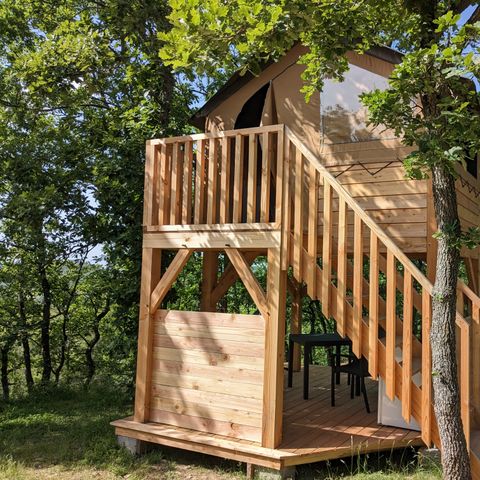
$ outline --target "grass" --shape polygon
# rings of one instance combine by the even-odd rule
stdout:
[[[88,391],[58,390],[0,404],[0,480],[88,480],[110,480],[124,478],[131,480],[232,480],[244,478],[244,465],[197,454],[164,448],[155,450],[139,458],[134,458],[125,450],[117,446],[113,430],[109,424],[111,420],[131,415],[131,401],[128,397],[104,388],[95,388]],[[358,456],[348,460],[313,465],[300,468],[298,478],[304,480],[322,480],[344,478],[353,478],[357,480],[395,480],[399,479],[430,480],[441,478],[438,468],[419,469],[413,453],[378,455],[367,457]]]

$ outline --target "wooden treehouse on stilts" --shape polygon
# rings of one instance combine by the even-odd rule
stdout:
[[[429,180],[405,179],[402,160],[410,151],[391,132],[374,130],[366,126],[364,110],[358,102],[358,93],[385,86],[398,54],[386,48],[377,48],[364,55],[349,54],[350,70],[342,83],[326,82],[324,90],[306,104],[300,91],[302,67],[295,62],[304,49],[298,45],[278,62],[267,65],[258,77],[236,75],[192,119],[207,133],[147,141],[146,158],[143,250],[136,394],[134,416],[113,422],[118,437],[187,449],[281,471],[299,464],[413,445],[441,446],[432,404],[432,376],[429,337],[435,258],[435,223]],[[352,398],[346,377],[336,387],[336,406],[331,406],[330,366],[309,366],[310,394],[307,401],[302,396],[301,356],[297,343],[292,351],[294,388],[287,388],[285,365],[287,333],[301,333],[301,301],[305,295],[319,302],[323,316],[334,321],[337,335],[350,341],[352,356],[368,363],[367,389],[371,413],[366,413],[361,396]],[[457,344],[462,418],[475,478],[480,478],[480,348],[479,248],[462,252],[469,284],[458,282]],[[194,252],[202,252],[203,265],[201,312],[163,310],[162,300]],[[480,224],[480,185],[477,159],[461,171],[456,184],[462,228]],[[218,303],[237,279],[243,283],[259,311],[256,315],[217,312]],[[257,280],[252,265],[259,255],[267,258],[266,290]],[[176,251],[173,261],[161,267],[161,250]],[[222,273],[218,271],[219,253],[230,261]],[[291,315],[286,315],[287,294],[291,296]]]

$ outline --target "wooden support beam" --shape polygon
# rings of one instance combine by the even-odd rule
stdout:
[[[275,448],[281,443],[282,437],[284,364],[285,315],[287,271],[281,269],[282,248],[268,250],[267,291],[268,304],[270,313],[266,318],[264,386],[262,427],[262,447]]]
[[[173,260],[151,294],[150,305],[150,312],[153,316],[166,294],[175,281],[192,254],[194,250],[188,249],[180,249]]]
[[[237,248],[253,250],[272,248],[280,246],[281,234],[280,230],[260,231],[253,230],[248,232],[223,231],[211,232],[213,231],[191,232],[186,231],[173,232],[145,233],[143,237],[143,248],[149,248],[176,249],[214,249]]]
[[[151,370],[153,350],[153,316],[150,312],[150,300],[153,287],[160,278],[161,251],[148,248],[144,248],[142,255],[142,271],[139,316],[138,350],[137,357],[136,384],[134,418],[136,422],[146,423],[149,419],[151,375]]]
[[[220,300],[226,293],[233,284],[239,279],[239,275],[237,271],[231,263],[225,268],[225,270],[219,279],[211,294],[211,301],[216,305]],[[262,252],[248,251],[244,255],[245,260],[250,266],[254,261]]]
[[[253,274],[247,261],[240,251],[233,249],[225,249],[226,252],[232,264],[236,270],[250,295],[264,318],[267,318],[269,314],[269,310],[266,295]]]
[[[217,283],[218,261],[218,253],[215,251],[205,251],[203,254],[202,277],[200,311],[212,312],[216,311],[216,302],[213,302],[212,293]]]

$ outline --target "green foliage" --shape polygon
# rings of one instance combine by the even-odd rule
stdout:
[[[161,51],[161,57],[176,69],[183,71],[192,78],[196,75],[214,75],[219,69],[231,72],[237,70],[258,72],[259,65],[265,61],[279,58],[298,41],[309,47],[310,51],[301,57],[300,62],[306,65],[304,76],[306,82],[304,91],[309,97],[315,89],[320,88],[327,77],[340,78],[349,67],[344,54],[349,50],[364,51],[373,45],[388,43],[395,39],[403,43],[418,29],[417,15],[407,15],[403,1],[378,2],[374,1],[359,2],[352,0],[333,1],[321,0],[312,2],[303,0],[283,1],[239,0],[224,2],[220,0],[211,0],[204,2],[197,0],[172,0],[170,4],[172,8],[169,18],[173,28],[159,37],[166,42]]]
[[[133,377],[138,311],[145,139],[182,133],[186,127],[192,95],[189,86],[182,83],[158,57],[161,42],[157,33],[169,29],[167,3],[150,0],[140,2],[69,0],[58,3],[31,1],[7,0],[0,3],[0,236],[2,243],[0,254],[0,287],[6,296],[0,303],[0,347],[8,349],[11,389],[18,394],[26,384],[21,370],[26,347],[30,349],[34,383],[48,383],[51,379],[78,382],[88,381],[87,355],[88,345],[94,343],[92,352],[98,377],[104,375],[122,383],[130,383]],[[108,304],[108,313],[98,318]],[[101,339],[94,342],[97,330]]]

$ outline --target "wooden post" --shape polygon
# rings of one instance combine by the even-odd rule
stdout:
[[[292,295],[291,312],[291,322],[290,331],[294,334],[301,333],[302,329],[302,306],[303,302],[302,293],[302,286],[299,282],[294,282],[294,287],[291,291]],[[293,367],[293,371],[297,372],[301,370],[301,354],[300,345],[294,342]]]
[[[161,249],[144,248],[142,252],[141,290],[139,312],[139,326],[137,359],[135,405],[134,416],[135,421],[145,423],[148,419],[149,415],[150,393],[153,333],[153,317],[150,313],[151,294],[160,279],[161,259]],[[159,168],[155,161],[156,150],[154,145],[148,142],[146,148],[143,222],[144,228],[153,225],[158,216],[158,208],[157,199],[154,193],[158,180]]]
[[[141,293],[140,297],[139,316],[138,350],[137,357],[136,382],[134,421],[144,423],[149,420],[149,416],[151,383],[151,369],[153,349],[153,321],[154,315],[150,314],[150,300],[152,291],[160,279],[161,249],[143,248],[142,260]]]
[[[203,256],[202,277],[201,300],[200,309],[201,311],[212,312],[216,311],[216,304],[213,304],[212,297],[212,293],[217,283],[218,259],[218,252],[214,251],[204,251]]]
[[[282,440],[282,431],[284,372],[285,305],[286,305],[286,291],[287,271],[281,269],[281,263],[282,248],[268,248],[267,296],[269,315],[266,319],[265,348],[264,381],[262,427],[262,446],[268,448],[276,448]]]

